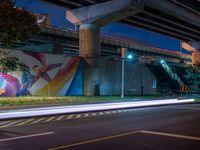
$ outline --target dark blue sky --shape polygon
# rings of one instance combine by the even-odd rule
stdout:
[[[133,39],[139,40],[156,46],[162,48],[175,51],[183,51],[180,47],[180,41],[173,38],[172,38],[155,33],[147,31],[132,26],[124,25],[126,24],[113,23],[102,28],[101,31],[103,34],[108,33],[114,35],[123,36],[128,38]],[[37,13],[42,13],[49,14],[51,18],[51,24],[57,26],[69,28],[74,28],[76,27],[65,19],[66,9],[62,7],[60,7],[44,2],[40,0],[16,0],[16,4],[18,7],[22,7],[30,11]]]

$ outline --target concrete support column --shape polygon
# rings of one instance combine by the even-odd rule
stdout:
[[[194,51],[196,52],[192,52],[192,65],[195,65],[200,64],[200,52],[198,51]]]
[[[84,58],[84,84],[83,91],[84,95],[90,96],[91,95],[99,95],[99,90],[100,76],[99,66],[100,46],[100,28],[98,25],[92,24],[84,24],[80,26],[79,45],[80,51],[79,55]]]
[[[92,24],[82,24],[84,25],[80,25],[80,32],[79,39],[80,51],[80,55],[84,57],[90,57],[99,56],[100,52],[100,27],[98,25]]]

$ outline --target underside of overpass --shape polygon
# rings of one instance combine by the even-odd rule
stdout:
[[[135,6],[136,10],[139,8],[139,11],[132,13],[127,14],[126,12],[128,8],[125,9],[119,13],[123,12],[124,14],[119,18],[115,19],[113,18],[120,15],[113,16],[111,12],[110,19],[108,15],[108,19],[112,21],[104,23],[103,21],[103,25],[113,22],[117,21],[129,25],[134,26],[150,31],[158,33],[172,37],[182,41],[182,47],[187,50],[193,53],[192,58],[193,56],[193,62],[192,60],[193,65],[200,63],[200,52],[198,52],[200,48],[199,44],[200,38],[200,2],[197,0],[158,0],[160,1],[154,0],[130,0],[131,8]],[[56,5],[59,5],[68,9],[70,11],[71,9],[73,14],[77,12],[75,11],[81,9],[85,11],[91,7],[98,8],[94,5],[99,5],[103,3],[109,4],[110,0],[79,0],[75,1],[69,0],[42,0],[44,1],[52,3]],[[89,16],[96,16],[96,9],[92,10],[88,11],[87,14]],[[118,0],[114,0],[114,4],[118,5],[120,7],[122,1]],[[88,19],[87,22],[98,24],[99,22],[92,21]],[[141,3],[143,5],[141,9],[137,5],[137,3]],[[80,25],[86,23],[81,20]],[[112,9],[112,5],[110,5],[110,9]],[[100,25],[102,23],[100,20]],[[97,52],[98,55],[98,49]]]
[[[154,0],[144,0],[144,10],[132,16],[126,17],[128,18],[124,18],[119,22],[135,26],[152,31],[180,39],[187,42],[193,40],[200,40],[200,21],[198,18],[200,18],[200,2],[197,0],[158,0],[160,1]],[[75,1],[71,0],[43,0],[45,1],[71,9],[75,9],[91,5],[98,4],[103,2],[107,2],[110,0],[79,0]],[[185,19],[181,16],[177,16],[180,14],[175,15],[176,11],[183,11],[179,13],[185,14],[185,12],[199,17],[197,18],[192,18],[193,21],[187,20],[187,14]],[[168,3],[173,11],[173,14],[172,12],[166,10],[170,8],[165,8],[164,5],[167,5]],[[153,5],[157,2],[158,6]],[[173,10],[174,8],[178,8],[177,10]],[[163,6],[159,8],[157,7],[163,5]]]

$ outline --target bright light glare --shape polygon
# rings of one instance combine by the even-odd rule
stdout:
[[[132,59],[133,57],[130,53],[128,56],[128,59]]]
[[[115,109],[121,109],[138,107],[151,106],[162,105],[171,104],[186,103],[190,102],[194,102],[194,99],[187,99],[183,100],[173,99],[167,99],[163,100],[155,100],[147,101],[127,102],[117,102],[113,103],[93,104],[81,105],[67,106],[49,107],[39,108],[25,109],[12,111],[2,112],[0,114],[0,119],[16,118],[25,117],[37,116],[57,114],[78,113],[95,111],[99,111]]]
[[[160,63],[163,64],[166,62],[164,60],[160,60]]]

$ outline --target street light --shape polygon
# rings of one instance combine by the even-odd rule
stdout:
[[[124,77],[125,63],[125,59],[127,58],[128,59],[132,59],[133,57],[133,55],[131,54],[126,55],[127,51],[127,48],[121,48],[121,54],[122,62],[121,66],[122,64],[121,69],[122,67],[121,72],[121,78],[122,76],[121,83],[121,96],[123,99],[124,95]]]
[[[164,64],[165,62],[162,58],[160,61],[161,64]]]
[[[132,59],[133,57],[132,53],[131,55],[130,53],[127,57],[128,59]]]

